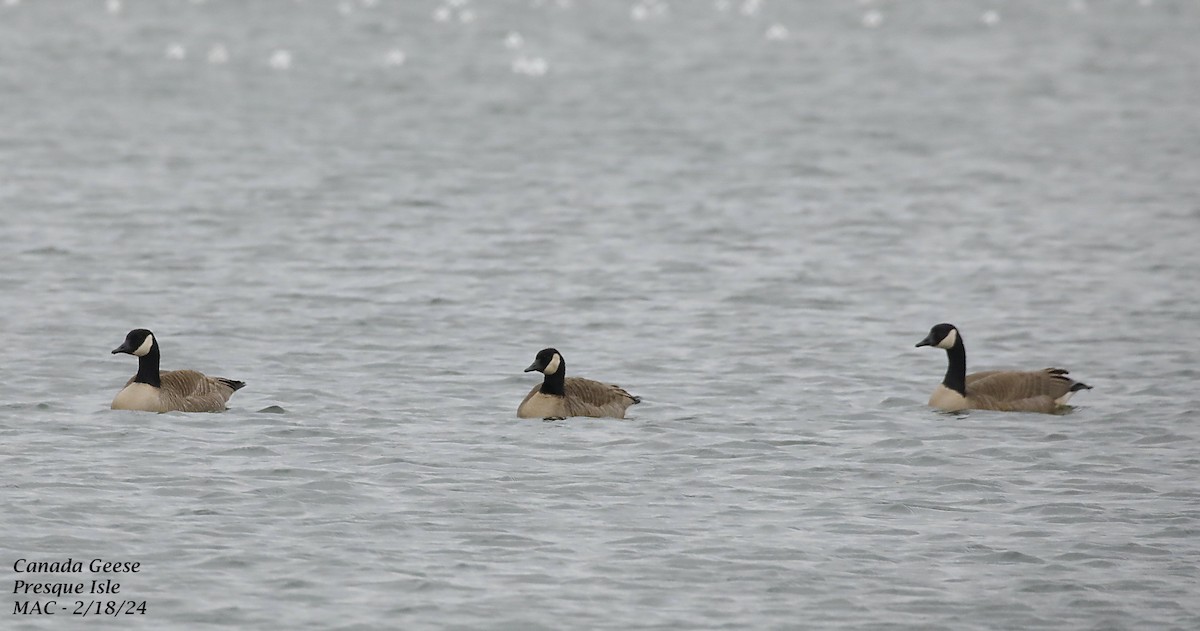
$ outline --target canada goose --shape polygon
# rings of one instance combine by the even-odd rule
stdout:
[[[565,362],[559,352],[552,348],[546,348],[537,354],[534,361],[524,372],[539,371],[545,375],[543,382],[531,390],[518,407],[517,413],[520,418],[560,419],[577,416],[624,418],[626,408],[641,401],[639,397],[633,396],[618,386],[587,379],[565,377]]]
[[[1054,413],[1064,406],[1075,392],[1092,387],[1067,377],[1068,371],[1060,368],[1048,368],[1037,371],[985,371],[966,375],[966,355],[961,335],[952,324],[942,323],[933,327],[927,337],[918,343],[916,347],[929,346],[947,350],[949,365],[944,380],[933,393],[928,404],[941,410],[951,412],[969,409]]]
[[[111,405],[112,409],[147,411],[161,413],[171,411],[194,412],[218,412],[226,410],[225,403],[233,393],[244,386],[244,382],[216,377],[209,377],[193,370],[159,371],[160,355],[158,343],[150,330],[136,329],[128,333],[125,340],[112,354],[125,353],[139,357],[138,372],[114,398]]]

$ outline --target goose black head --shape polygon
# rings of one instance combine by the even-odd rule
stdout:
[[[538,371],[547,375],[551,375],[557,373],[563,365],[562,355],[554,348],[547,348],[538,352],[533,363],[523,371],[526,372]]]
[[[155,339],[151,331],[144,329],[134,329],[129,332],[121,345],[112,351],[112,354],[125,353],[140,357],[147,355],[155,345]]]
[[[929,331],[929,335],[917,343],[917,348],[924,347],[932,347],[947,350],[954,348],[954,344],[959,343],[959,330],[955,328],[953,324],[942,323],[935,325]]]
[[[916,344],[916,347],[930,346],[947,350],[951,349],[958,343],[959,337],[958,331],[953,325],[946,323],[941,323],[932,327],[927,337]]]

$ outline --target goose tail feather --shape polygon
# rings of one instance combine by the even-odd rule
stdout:
[[[245,382],[241,381],[223,378],[217,378],[218,381],[231,388],[235,392],[239,390],[245,386]]]

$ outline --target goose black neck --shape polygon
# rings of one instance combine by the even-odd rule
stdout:
[[[948,360],[949,362],[947,371],[943,381],[943,385],[957,392],[965,398],[966,394],[965,380],[966,372],[965,347],[960,336],[956,341],[953,347],[947,350]]]
[[[565,396],[565,363],[560,358],[560,363],[556,372],[545,376],[540,392],[544,394],[558,396]]]
[[[144,383],[156,387],[161,387],[160,372],[160,355],[157,340],[154,340],[150,349],[146,355],[139,357],[139,366],[134,381],[138,383]]]

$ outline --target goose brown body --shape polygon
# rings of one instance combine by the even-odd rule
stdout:
[[[518,409],[518,416],[522,418],[565,418],[577,416],[623,418],[628,407],[639,402],[639,398],[632,395],[618,386],[582,378],[569,377],[564,380],[564,395],[542,394],[540,384],[534,387],[523,400]]]
[[[1092,387],[1068,377],[1068,371],[1060,368],[1048,368],[1032,371],[988,371],[966,374],[965,348],[958,330],[949,324],[938,324],[918,346],[933,346],[947,351],[949,364],[945,378],[929,399],[929,406],[950,412],[972,409],[1045,413],[1060,412],[1075,392]]]
[[[159,371],[159,350],[157,342],[152,333],[144,329],[135,329],[128,334],[125,342],[112,353],[129,353],[139,358],[139,370],[115,396],[111,405],[111,409],[144,411],[161,413],[173,411],[188,412],[219,412],[225,410],[227,401],[238,390],[244,386],[244,382],[218,377],[211,377],[193,370]]]
[[[125,387],[117,394],[112,403],[112,409],[136,410],[162,413],[171,411],[190,412],[219,412],[225,410],[227,402],[234,392],[244,386],[243,382],[208,376],[192,370],[160,372],[160,386],[156,388],[147,384],[138,383],[135,376],[130,378]]]
[[[575,416],[624,418],[627,408],[642,401],[639,397],[632,395],[619,386],[588,379],[573,377],[565,377],[565,362],[555,349],[545,349],[539,353],[533,364],[525,372],[538,371],[545,375],[543,383],[533,388],[518,406],[517,415],[521,418],[566,418]]]

